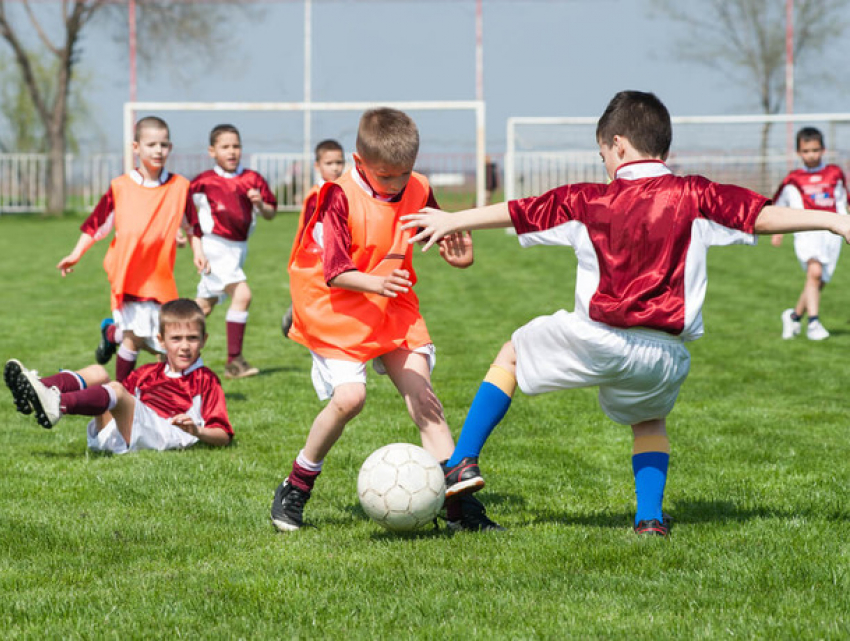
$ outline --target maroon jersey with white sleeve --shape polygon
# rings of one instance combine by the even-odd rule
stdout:
[[[203,427],[223,429],[232,438],[233,430],[228,417],[224,393],[219,379],[213,371],[205,367],[199,358],[193,365],[182,372],[173,372],[166,363],[150,363],[135,370],[122,382],[125,388],[158,415],[166,419],[185,413],[194,408],[203,419]]]
[[[561,186],[540,196],[511,201],[508,209],[522,246],[539,244],[572,246],[578,259],[574,312],[589,319],[619,328],[643,327],[663,331],[692,341],[704,332],[701,312],[707,284],[706,257],[708,247],[714,245],[755,244],[754,229],[755,219],[769,200],[744,188],[714,183],[701,176],[675,176],[660,160],[625,164],[617,169],[616,178],[609,185],[588,183]]]
[[[256,215],[253,204],[246,193],[251,189],[259,189],[263,202],[277,208],[277,200],[263,177],[258,172],[240,167],[233,173],[226,172],[217,165],[213,169],[203,172],[192,180],[190,191],[197,209],[201,228],[205,234],[213,234],[233,241],[246,241],[253,231],[256,221]]]
[[[845,213],[847,206],[846,178],[841,168],[834,164],[830,164],[811,169],[801,167],[789,173],[779,187],[774,197],[775,203],[791,207]],[[795,189],[799,194],[794,194],[788,191],[788,187]]]

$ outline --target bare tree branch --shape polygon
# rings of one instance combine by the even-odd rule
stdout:
[[[34,14],[28,0],[24,0],[23,3],[24,8],[40,39],[48,50],[59,57],[60,53],[58,48],[53,45],[42,28],[41,25]]]

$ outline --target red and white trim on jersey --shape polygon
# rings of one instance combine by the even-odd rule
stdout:
[[[707,285],[706,256],[709,245],[756,244],[753,232],[756,217],[769,200],[739,186],[716,184],[701,176],[675,176],[661,161],[644,161],[622,165],[610,185],[587,183],[561,186],[538,197],[510,201],[509,210],[521,245],[565,245],[573,247],[578,259],[574,312],[585,318],[619,328],[641,327],[665,332],[692,341],[704,334],[701,311]]]

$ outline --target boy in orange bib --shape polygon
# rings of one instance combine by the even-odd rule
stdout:
[[[137,121],[132,149],[139,159],[139,167],[113,180],[107,192],[81,227],[81,235],[73,251],[56,265],[65,277],[93,245],[116,230],[103,264],[109,278],[114,326],[108,318],[101,326],[102,341],[96,352],[97,362],[104,365],[117,349],[116,381],[121,382],[134,370],[139,351],[143,348],[154,353],[163,353],[157,339],[159,329],[159,308],[164,303],[177,298],[177,289],[173,274],[178,235],[181,230],[190,232],[194,263],[199,271],[208,270],[208,264],[200,242],[200,230],[195,209],[189,191],[190,182],[182,176],[169,173],[164,167],[172,147],[168,126],[161,118],[150,116]]]
[[[366,363],[372,359],[377,373],[387,373],[405,400],[411,418],[418,427],[423,447],[439,460],[446,460],[453,450],[453,439],[430,379],[436,354],[412,288],[416,281],[409,239],[414,232],[401,229],[400,217],[435,201],[426,177],[412,171],[419,146],[418,128],[409,116],[397,110],[383,108],[366,111],[360,121],[354,158],[355,167],[335,182],[325,184],[320,191],[315,211],[299,230],[289,266],[294,322],[288,337],[306,346],[313,356],[312,381],[321,400],[331,399],[314,420],[305,445],[294,461],[288,477],[277,488],[271,510],[272,524],[281,531],[295,531],[303,525],[303,509],[326,457],[348,423],[361,411],[366,399]],[[487,518],[483,506],[470,495],[446,505],[450,529],[485,530],[502,529]],[[472,238],[464,232],[444,238],[439,254],[452,266],[463,268],[473,263]]]

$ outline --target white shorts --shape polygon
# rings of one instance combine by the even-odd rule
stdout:
[[[807,270],[807,264],[809,260],[815,260],[822,264],[822,282],[829,282],[835,270],[844,241],[842,237],[827,231],[809,231],[794,233],[794,246],[797,257],[803,270]]]
[[[225,290],[226,285],[247,281],[243,268],[247,255],[247,241],[235,241],[223,238],[219,236],[209,234],[201,237],[202,245],[210,266],[210,274],[203,274],[197,288],[197,298],[217,298],[219,303],[226,297]]]
[[[93,450],[120,454],[140,450],[165,450],[186,448],[198,442],[196,437],[171,424],[169,420],[161,417],[143,403],[137,399],[134,412],[131,439],[129,446],[117,429],[116,421],[112,419],[99,433],[96,429],[96,422],[93,418],[87,426],[87,439],[88,447]],[[203,424],[197,412],[190,410],[187,414],[193,417],[196,423]]]
[[[158,353],[166,353],[157,338],[160,330],[160,304],[152,301],[142,302],[125,302],[120,309],[112,310],[113,318],[117,326],[124,332],[130,331],[136,336],[144,339],[146,346],[151,350]]]
[[[628,425],[666,417],[674,406],[679,390],[689,371],[690,355],[682,340],[662,332],[645,329],[621,330],[581,318],[562,309],[553,315],[536,318],[513,333],[512,342],[517,354],[517,383],[525,394],[536,394],[558,390],[597,386],[600,406],[607,416],[616,422]]]
[[[328,358],[323,357],[311,351],[313,362],[311,373],[314,388],[320,400],[326,400],[332,397],[335,387],[347,383],[359,383],[366,384],[366,363]],[[436,360],[436,350],[432,343],[413,350],[414,353],[423,354],[428,358],[429,370],[433,372]],[[382,375],[387,373],[383,363],[379,357],[372,360],[373,368],[377,374]]]

